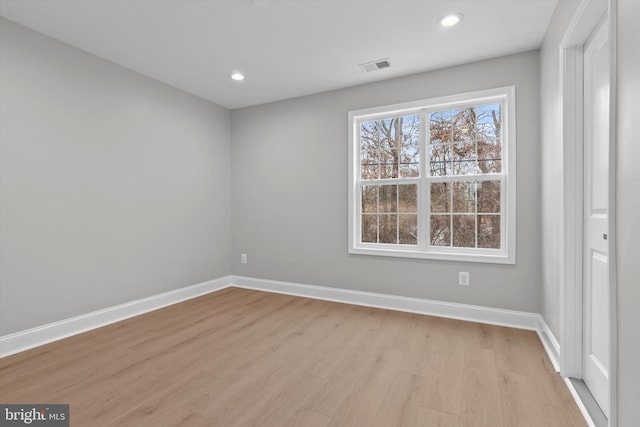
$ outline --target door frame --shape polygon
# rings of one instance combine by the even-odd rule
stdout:
[[[610,67],[609,186],[609,236],[610,328],[610,363],[609,372],[610,404],[609,427],[617,427],[617,286],[615,274],[616,269],[615,196],[615,172],[616,88],[615,84],[616,68],[617,0],[581,0],[560,44],[560,61],[562,105],[562,193],[563,203],[562,207],[563,279],[560,307],[560,372],[563,377],[573,377],[581,379],[583,375],[583,182],[583,61],[582,46],[597,27],[603,14],[607,14],[611,54],[609,63]]]

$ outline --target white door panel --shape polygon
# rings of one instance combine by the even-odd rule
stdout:
[[[609,318],[608,304],[602,304],[602,301],[608,301],[608,257],[604,254],[592,250],[591,265],[591,277],[590,308],[592,320],[607,319]],[[589,341],[591,345],[587,351],[597,359],[605,370],[609,365],[608,322],[602,322],[596,321],[591,326],[591,336]],[[608,371],[603,371],[603,374],[608,377]]]
[[[584,245],[583,296],[584,300],[583,339],[583,378],[585,383],[605,414],[609,417],[609,391],[610,343],[609,301],[608,214],[608,195],[609,112],[609,56],[608,27],[606,23],[599,26],[584,47]]]

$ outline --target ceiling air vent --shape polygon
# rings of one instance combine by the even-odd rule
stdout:
[[[390,67],[390,63],[389,58],[385,58],[383,59],[361,64],[359,64],[360,68],[364,70],[365,72],[369,72],[378,70]]]

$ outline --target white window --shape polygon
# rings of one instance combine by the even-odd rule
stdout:
[[[359,254],[496,263],[515,263],[515,179],[515,87],[507,87],[433,99],[349,112],[349,253]]]

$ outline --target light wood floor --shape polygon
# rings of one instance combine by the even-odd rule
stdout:
[[[560,377],[555,374],[535,332],[233,288],[218,292],[85,333],[0,360],[0,403],[70,403],[72,426],[128,425],[133,426],[392,426],[563,427],[587,425]]]

